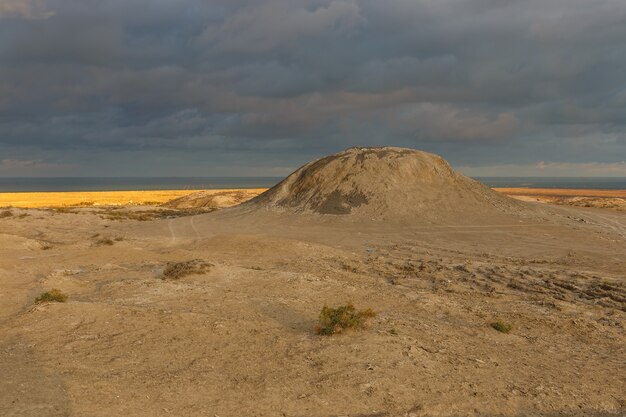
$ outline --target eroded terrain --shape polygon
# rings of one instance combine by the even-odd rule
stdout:
[[[67,212],[11,209],[11,216],[0,219],[0,372],[0,414],[8,416],[243,416],[437,416],[622,415],[626,409],[625,359],[626,291],[625,287],[626,217],[620,212],[572,208],[559,208],[563,220],[514,224],[446,226],[348,222],[329,216],[244,215],[215,213],[181,217],[163,215],[143,220],[124,215],[115,219],[89,207]],[[313,332],[321,306],[348,302],[378,312],[366,329],[325,338]],[[203,262],[197,273],[175,277],[163,273],[170,264],[188,261]],[[70,296],[66,303],[33,304],[37,294],[56,287]],[[499,333],[489,325],[498,319],[513,326],[510,334]]]

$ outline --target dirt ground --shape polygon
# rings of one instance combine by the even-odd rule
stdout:
[[[626,415],[626,212],[588,208],[556,207],[541,220],[484,222],[454,226],[380,222],[349,222],[337,216],[258,213],[252,216],[234,210],[173,218],[156,216],[144,222],[132,217],[108,217],[92,207],[65,211],[11,209],[0,221],[0,416],[591,416]],[[321,307],[342,305],[349,300],[358,308],[370,307],[379,314],[363,329],[329,337],[317,335],[314,330]],[[168,263],[185,261],[200,260],[205,267],[200,273],[174,278],[163,275]],[[58,288],[70,297],[66,303],[33,303],[40,292]],[[500,333],[489,325],[498,320],[513,326],[510,334]]]
[[[494,188],[494,190],[519,200],[523,201],[545,203],[568,206],[601,208],[622,211],[626,211],[626,190],[605,190],[583,189],[560,189],[538,188]]]
[[[524,196],[565,197],[584,197],[607,198],[626,198],[626,190],[622,190],[618,189],[614,190],[606,189],[573,189],[551,188],[493,188],[494,190],[511,196],[518,195]]]

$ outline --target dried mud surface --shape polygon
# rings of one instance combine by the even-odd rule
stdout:
[[[255,197],[267,189],[239,189],[237,190],[228,190],[224,191],[216,190],[207,190],[195,192],[189,194],[172,200],[165,203],[161,206],[168,208],[179,209],[199,209],[197,208],[212,209],[223,208],[236,205]]]
[[[626,216],[622,212],[563,206],[541,220],[449,225],[355,221],[332,215],[293,215],[268,212],[249,215],[234,209],[187,217],[109,218],[89,207],[64,211],[11,209],[11,215],[0,219],[0,415],[7,416],[458,416],[577,416],[624,415],[626,403],[626,276]],[[366,329],[325,338],[313,332],[321,306],[348,302],[378,312]],[[70,295],[67,303],[33,304],[36,295],[55,287]],[[498,319],[513,326],[510,334],[499,333],[489,326]],[[167,275],[168,266],[177,272],[175,279]]]
[[[545,203],[565,206],[584,207],[590,207],[621,211],[626,211],[626,198],[614,197],[590,197],[584,196],[566,197],[562,197],[538,195],[523,195],[513,194],[512,197],[521,201]]]

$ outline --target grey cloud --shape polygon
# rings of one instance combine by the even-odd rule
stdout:
[[[482,141],[507,139],[521,131],[521,123],[513,112],[502,112],[491,116],[478,112],[468,111],[447,105],[422,104],[417,106],[410,108],[391,121],[391,129],[395,126],[411,130],[418,136],[426,139],[435,138],[452,141],[475,140]]]
[[[515,0],[420,1],[412,0],[190,0],[178,2],[159,0],[52,0],[44,1],[0,0],[0,160],[34,160],[23,153],[38,153],[37,160],[73,165],[72,156],[134,153],[153,158],[174,152],[181,156],[163,159],[172,164],[200,155],[255,154],[250,163],[269,170],[269,163],[285,166],[352,145],[402,145],[440,152],[457,164],[534,164],[541,160],[559,163],[619,163],[626,154],[626,5],[620,0]],[[141,175],[150,164],[138,164]],[[87,165],[76,172],[90,172]]]
[[[241,8],[227,18],[224,23],[216,27],[209,27],[201,36],[201,41],[215,45],[219,51],[257,54],[270,52],[278,48],[297,47],[299,39],[312,37],[330,39],[334,36],[352,32],[357,25],[363,21],[360,15],[360,8],[356,0],[332,0],[324,3],[320,2],[315,2],[280,0],[270,0],[265,2],[251,2],[250,6]]]
[[[378,92],[404,88],[408,86],[415,87],[427,87],[434,84],[439,85],[445,85],[449,87],[460,86],[462,80],[456,78],[460,66],[457,58],[453,55],[448,54],[421,59],[416,57],[408,56],[395,57],[383,60],[371,60],[356,70],[355,78],[352,82],[352,88],[358,91],[374,91]]]
[[[37,20],[51,18],[55,13],[46,9],[44,0],[2,0],[0,3],[0,18],[17,18],[29,20]]]
[[[287,96],[297,96],[323,87],[324,83],[320,76],[308,68],[300,66],[288,66],[275,61],[256,63],[232,68],[230,73],[235,84],[235,91],[241,95],[262,96],[272,96],[276,97]]]

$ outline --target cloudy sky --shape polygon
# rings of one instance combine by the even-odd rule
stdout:
[[[314,158],[352,146],[405,146],[438,153],[469,175],[626,176],[626,0],[29,0],[0,0],[0,176],[279,176]]]

